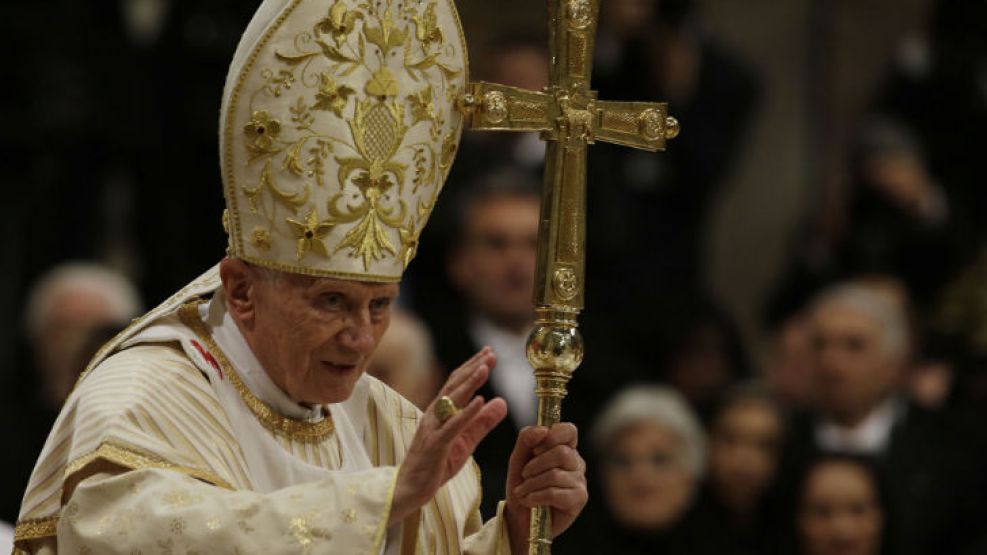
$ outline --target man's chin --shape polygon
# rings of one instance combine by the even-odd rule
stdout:
[[[336,373],[332,377],[331,383],[316,387],[304,393],[309,398],[305,403],[314,404],[330,404],[344,402],[351,396],[357,382],[363,373],[363,369],[356,367],[346,372]]]

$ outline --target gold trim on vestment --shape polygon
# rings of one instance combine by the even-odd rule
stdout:
[[[64,477],[65,482],[94,462],[101,459],[120,466],[135,470],[150,468],[159,468],[181,472],[197,479],[228,490],[235,490],[233,486],[215,474],[209,471],[178,465],[152,453],[112,440],[107,440],[102,442],[96,450],[88,454],[80,456],[66,466]]]
[[[400,468],[401,467],[397,467],[394,472],[394,476],[388,489],[387,499],[383,517],[374,537],[374,546],[371,553],[380,553],[386,535],[386,531],[393,506],[393,500]]]
[[[472,456],[469,460],[472,464],[473,474],[475,478],[478,493],[477,498],[470,510],[466,515],[467,520],[475,513],[479,511],[482,503],[483,493],[482,472],[478,464]],[[482,521],[482,515],[481,517],[481,523]]]
[[[14,530],[15,545],[28,541],[56,535],[59,516],[45,518],[24,520],[17,523]]]
[[[72,393],[92,370],[113,352],[119,348],[121,344],[138,330],[142,329],[144,325],[164,316],[170,311],[165,308],[193,290],[202,287],[211,279],[216,279],[218,284],[218,263],[211,268],[183,287],[155,308],[137,318],[133,319],[130,324],[102,346],[90,360],[85,368],[78,378],[73,386]],[[68,395],[62,405],[68,401]]]
[[[265,428],[276,434],[294,441],[309,443],[318,443],[330,437],[334,431],[334,425],[330,415],[326,410],[324,418],[316,423],[291,418],[280,414],[272,407],[254,395],[243,383],[237,372],[213,339],[209,330],[199,316],[198,307],[205,301],[197,300],[181,306],[178,311],[181,322],[191,329],[206,346],[207,350],[214,356],[224,373],[236,390],[245,404]]]

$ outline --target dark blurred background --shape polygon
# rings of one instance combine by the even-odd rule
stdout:
[[[605,100],[667,100],[683,131],[661,155],[596,144],[590,157],[585,364],[574,377],[564,413],[599,440],[584,447],[595,494],[589,508],[557,548],[560,553],[980,553],[987,549],[982,506],[987,497],[983,420],[987,398],[987,70],[987,2],[978,0],[603,0],[593,85]],[[107,2],[36,0],[8,3],[0,37],[10,57],[2,89],[0,248],[5,260],[0,279],[2,413],[14,438],[0,490],[0,519],[14,522],[23,488],[64,395],[92,352],[143,307],[154,306],[224,256],[217,138],[218,112],[229,60],[258,2],[250,0],[115,0]],[[498,496],[511,437],[533,414],[522,345],[531,322],[530,296],[542,147],[536,137],[466,133],[451,176],[402,290],[402,304],[422,332],[408,335],[434,352],[422,398],[479,344],[500,347],[502,372],[487,392],[507,397],[513,414],[478,453],[488,497]],[[458,5],[470,46],[472,77],[538,89],[546,84],[546,15],[543,1],[473,0]],[[702,468],[676,463],[692,441],[704,445]],[[613,397],[632,383],[645,388],[639,397]],[[645,395],[655,385],[668,388],[672,397]],[[620,515],[652,513],[636,523]],[[698,421],[699,437],[682,422]]]

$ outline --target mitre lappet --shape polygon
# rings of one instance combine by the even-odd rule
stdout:
[[[294,273],[381,282],[396,282],[416,253],[419,235],[431,212],[453,161],[464,119],[455,106],[467,80],[467,50],[453,0],[425,2],[418,0],[268,0],[258,11],[242,39],[227,79],[221,114],[220,149],[230,255],[255,264]]]

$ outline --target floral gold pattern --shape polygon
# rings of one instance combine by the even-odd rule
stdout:
[[[254,246],[261,250],[265,251],[270,249],[272,240],[270,230],[259,226],[254,228],[251,241]]]
[[[342,0],[336,0],[329,10],[328,17],[319,22],[316,27],[316,31],[330,35],[338,46],[342,44],[353,30],[357,20],[363,17],[363,13],[353,10],[347,10],[346,3]]]
[[[453,0],[422,0],[418,2],[347,0],[293,0],[269,26],[237,70],[224,102],[223,157],[224,190],[227,200],[231,256],[289,272],[383,282],[396,282],[417,251],[418,237],[435,203],[456,151],[463,118],[456,105],[467,80],[466,48]]]
[[[285,219],[297,239],[296,246],[296,260],[301,260],[311,249],[325,257],[331,256],[323,241],[326,236],[333,228],[334,224],[319,221],[316,210],[312,207],[303,222],[289,218]]]
[[[317,109],[330,111],[338,117],[343,117],[343,109],[346,105],[348,98],[355,93],[354,89],[348,86],[337,84],[330,73],[322,73],[320,77],[321,82],[319,90],[316,94],[316,102],[313,107]]]
[[[252,118],[244,128],[244,132],[247,137],[248,141],[247,147],[251,154],[251,160],[255,158],[278,151],[277,144],[277,140],[281,130],[281,124],[277,119],[272,119],[267,111],[260,110],[252,113]]]

